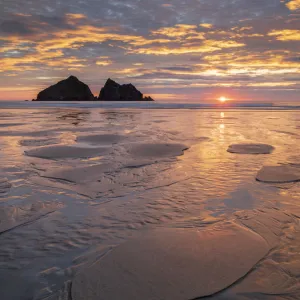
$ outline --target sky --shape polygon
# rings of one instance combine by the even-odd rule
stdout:
[[[233,100],[250,101],[300,101],[300,0],[117,0],[0,0],[0,100],[22,100],[35,98],[39,91],[71,75],[75,76],[90,86],[93,93],[98,96],[101,87],[109,77],[120,83],[132,83],[145,94],[162,101],[209,102],[223,95]]]

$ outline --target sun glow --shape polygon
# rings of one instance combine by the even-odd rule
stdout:
[[[218,98],[219,101],[224,103],[225,102],[229,100],[229,99],[223,96],[219,97],[221,98]]]

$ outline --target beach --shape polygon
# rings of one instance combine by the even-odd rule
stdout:
[[[120,108],[116,103],[104,108],[86,104],[86,108],[73,105],[41,107],[12,104],[11,108],[0,108],[0,287],[2,300],[81,299],[124,299],[144,299],[187,300],[210,296],[214,299],[300,299],[299,263],[300,173],[300,115],[297,109],[230,108],[220,109],[188,107],[184,109],[176,107],[152,108],[148,106]],[[157,284],[148,285],[157,276],[156,271],[164,262]],[[128,280],[127,273],[139,276],[139,282]],[[136,294],[132,294],[133,286],[138,286]],[[85,294],[85,290],[92,290],[91,294]],[[140,259],[135,267],[136,257]],[[128,282],[122,285],[115,282]]]

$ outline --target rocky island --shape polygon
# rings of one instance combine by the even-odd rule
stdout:
[[[155,101],[150,97],[144,97],[142,93],[138,90],[137,90],[135,86],[130,83],[131,84],[125,84],[121,85],[109,78],[106,82],[105,86],[101,89],[100,94],[98,99],[102,101]]]
[[[71,76],[66,79],[59,82],[49,87],[42,91],[37,95],[37,99],[32,101],[92,101],[96,100],[103,101],[155,101],[150,97],[144,97],[142,93],[132,84],[125,84],[121,85],[109,78],[100,92],[99,98],[95,97],[92,93],[88,85],[82,82],[75,76]]]
[[[70,76],[70,77],[57,83],[57,84],[51,86],[40,92],[37,97],[37,101],[90,101],[94,100],[94,96],[91,91],[89,87],[84,83],[79,80],[74,76]]]

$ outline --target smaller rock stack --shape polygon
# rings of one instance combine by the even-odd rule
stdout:
[[[104,87],[101,89],[100,94],[98,99],[102,101],[155,101],[150,97],[144,97],[142,93],[138,90],[136,89],[134,85],[130,84],[125,84],[121,85],[109,78],[106,82]]]

